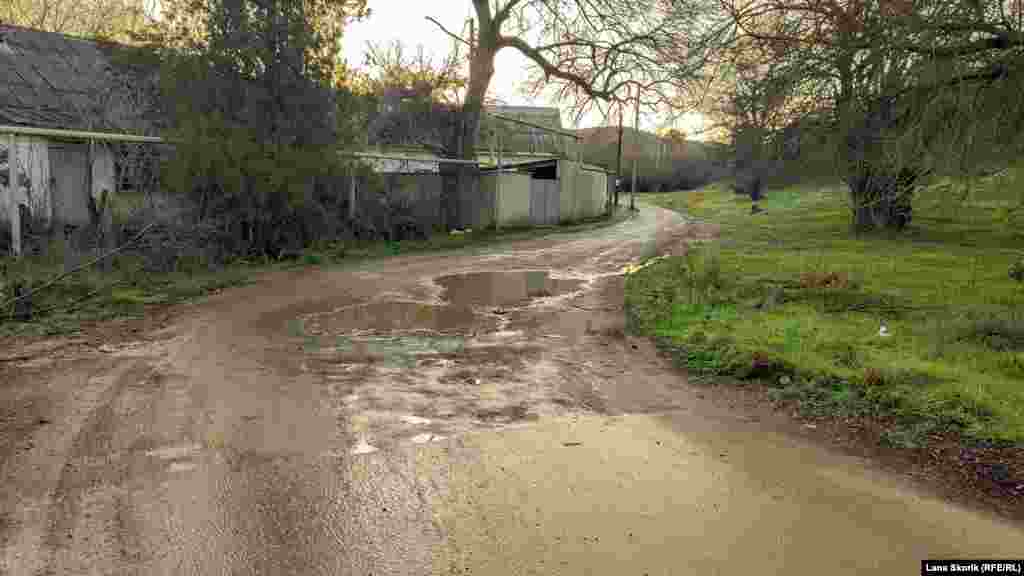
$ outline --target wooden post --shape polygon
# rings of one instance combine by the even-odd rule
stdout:
[[[18,195],[19,187],[19,177],[17,151],[15,144],[15,136],[12,132],[8,138],[8,161],[9,173],[8,182],[9,202],[8,213],[10,221],[12,240],[12,252],[15,257],[19,257],[22,255],[20,209]]]

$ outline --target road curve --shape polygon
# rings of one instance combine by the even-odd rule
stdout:
[[[0,469],[5,487],[0,499],[0,571],[5,574],[341,574],[364,575],[465,574],[766,574],[913,574],[924,558],[1024,556],[1024,530],[987,515],[950,504],[872,466],[708,402],[644,342],[621,334],[622,267],[711,232],[664,210],[645,206],[636,218],[607,229],[442,254],[407,256],[353,266],[273,274],[180,311],[166,327],[116,335],[102,346],[82,340],[52,340],[13,353],[0,366]]]

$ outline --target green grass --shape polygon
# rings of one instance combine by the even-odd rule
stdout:
[[[347,266],[399,255],[463,249],[483,249],[501,242],[527,239],[549,234],[587,231],[621,222],[630,217],[628,210],[620,209],[610,218],[594,219],[570,225],[525,229],[481,230],[463,234],[437,234],[425,240],[393,242],[377,241],[320,243],[305,250],[296,259],[279,262],[267,259],[241,260],[213,270],[192,259],[179,259],[177,270],[162,274],[140,274],[140,255],[125,252],[112,258],[110,270],[87,269],[69,276],[33,295],[32,302],[34,316],[32,322],[18,322],[11,318],[12,307],[0,307],[0,337],[16,335],[35,336],[75,333],[83,322],[142,316],[155,306],[168,305],[202,297],[212,292],[251,282],[258,272],[314,266]],[[61,256],[53,254],[48,256],[24,258],[16,261],[0,255],[0,305],[11,297],[10,282],[16,278],[28,286],[37,286],[57,276],[64,269]]]
[[[1024,312],[1024,287],[1010,278],[1007,270],[1024,255],[1019,224],[1007,219],[1007,209],[1019,205],[1022,180],[1008,176],[975,183],[970,195],[961,201],[950,200],[951,183],[943,180],[923,191],[916,202],[912,227],[903,233],[852,235],[842,187],[772,190],[761,204],[765,213],[750,215],[750,202],[720,185],[698,191],[644,195],[644,200],[721,226],[721,239],[700,255],[665,259],[630,276],[627,286],[627,303],[634,328],[655,338],[693,372],[712,375],[759,376],[775,384],[774,396],[798,401],[804,409],[824,414],[868,414],[891,422],[891,442],[913,446],[931,432],[954,431],[968,438],[1016,442],[1024,441]],[[777,306],[758,307],[770,290],[782,290]],[[892,336],[879,337],[879,327],[884,321]]]

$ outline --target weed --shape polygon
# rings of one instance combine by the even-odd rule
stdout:
[[[310,252],[306,252],[303,256],[302,262],[306,265],[317,266],[323,264],[325,260],[324,256],[321,254]]]
[[[978,317],[967,319],[959,326],[958,335],[960,339],[978,343],[988,348],[999,352],[1024,350],[1024,317],[1015,311],[1008,310],[1001,312],[984,314]]]

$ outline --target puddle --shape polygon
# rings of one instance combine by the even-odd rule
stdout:
[[[321,347],[320,353],[333,357],[338,360],[356,362],[365,362],[371,359],[382,361],[387,365],[409,368],[415,367],[417,357],[425,355],[452,354],[464,351],[464,339],[460,337],[428,336],[408,335],[410,336],[367,336],[355,338],[345,337],[338,337],[334,346]],[[354,367],[347,367],[346,373],[354,371]],[[338,375],[339,379],[347,379],[347,376]]]
[[[464,305],[491,306],[513,306],[527,304],[531,299],[562,295],[578,289],[583,284],[583,280],[550,278],[548,271],[519,271],[515,272],[477,272],[436,277],[435,282],[444,289],[443,297],[446,301]]]
[[[486,322],[476,316],[468,306],[442,306],[411,302],[376,302],[376,303],[356,305],[338,309],[329,313],[312,315],[305,320],[304,329],[307,334],[318,335],[366,332],[373,333],[388,333],[423,330],[440,333],[461,333],[469,331]]]

